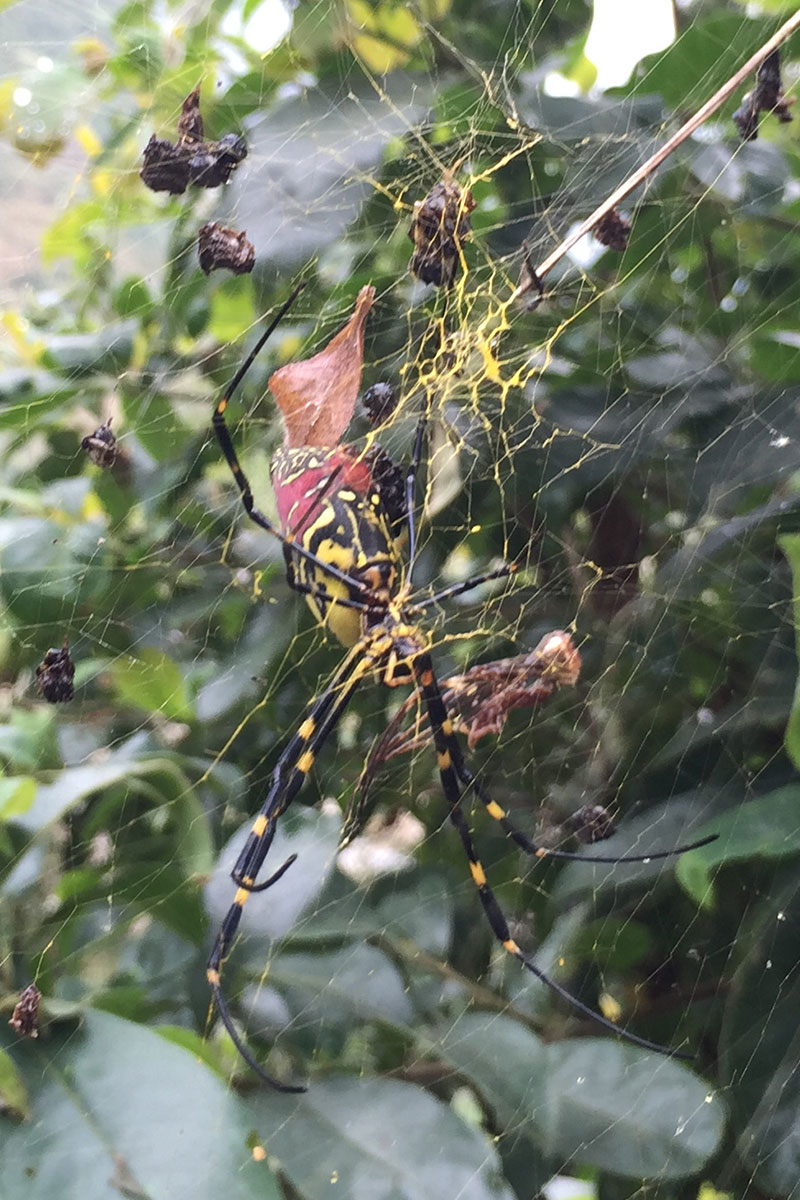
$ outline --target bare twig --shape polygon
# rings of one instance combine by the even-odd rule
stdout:
[[[687,122],[621,184],[532,271],[517,288],[511,298],[513,302],[539,284],[543,278],[598,221],[618,205],[640,184],[644,182],[673,151],[697,130],[762,63],[776,48],[800,27],[800,9],[798,9],[757,52],[752,55],[736,72]]]

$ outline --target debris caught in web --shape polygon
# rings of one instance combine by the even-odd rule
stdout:
[[[58,703],[70,701],[74,695],[74,681],[75,668],[69,653],[68,641],[65,637],[63,647],[59,649],[53,648],[49,649],[36,669],[37,686],[40,693],[49,703]]]
[[[580,656],[569,633],[558,630],[545,635],[531,653],[474,666],[460,676],[451,677],[443,682],[445,704],[452,713],[456,730],[466,734],[469,748],[473,749],[479,740],[488,735],[500,736],[510,713],[516,709],[536,706],[548,700],[560,686],[574,686],[579,676],[581,664]]]
[[[117,447],[116,438],[110,427],[112,419],[110,416],[107,421],[102,424],[90,435],[83,438],[81,442],[81,447],[95,465],[105,469],[113,467],[117,460],[119,451]]]
[[[616,209],[610,209],[597,223],[592,231],[595,239],[601,244],[620,253],[627,249],[631,228],[631,222]]]
[[[777,48],[763,61],[756,74],[756,87],[744,96],[740,106],[733,114],[733,119],[743,142],[757,139],[760,112],[773,113],[781,123],[788,123],[793,119],[789,109],[792,101],[784,96],[781,76],[780,53]]]
[[[582,806],[573,813],[565,823],[567,827],[577,838],[582,844],[592,844],[604,840],[613,834],[616,828],[614,821],[607,808],[601,805],[587,805]]]
[[[352,418],[361,384],[363,361],[365,322],[375,300],[375,288],[366,285],[358,294],[353,314],[346,326],[337,333],[323,350],[308,359],[290,363],[278,369],[269,379],[269,387],[283,416],[286,432],[284,444],[288,448],[303,446],[334,446],[338,444]]]
[[[380,445],[376,445],[364,455],[369,463],[371,477],[381,497],[384,508],[389,516],[393,536],[398,537],[407,519],[405,488],[405,473]],[[382,381],[374,384],[364,392],[361,402],[371,425],[379,426],[389,419],[396,409],[399,398],[395,388],[388,382]]]
[[[238,231],[215,222],[207,222],[198,230],[198,252],[200,265],[205,274],[209,275],[213,269],[226,268],[237,274],[251,273],[255,264],[255,249],[252,243],[247,239],[245,231]]]
[[[472,230],[471,214],[477,206],[470,190],[463,190],[449,172],[433,187],[424,200],[416,202],[409,236],[415,247],[410,264],[413,274],[423,283],[447,287],[451,286],[456,274],[464,242]]]
[[[248,153],[246,143],[240,135],[229,133],[216,142],[205,141],[203,122],[199,107],[199,88],[195,88],[184,100],[178,124],[178,141],[174,144],[153,134],[144,150],[140,178],[150,190],[182,194],[190,183],[195,187],[212,188],[227,183],[235,169]]]
[[[366,390],[362,398],[362,403],[372,426],[383,424],[395,411],[398,399],[395,389],[387,382],[377,382]]]
[[[523,242],[523,258],[518,285],[516,292],[519,298],[525,301],[523,305],[526,311],[531,311],[536,308],[545,295],[545,288],[533,265],[530,248]]]
[[[8,1023],[20,1037],[38,1038],[39,1034],[38,1023],[38,1016],[41,994],[36,985],[30,983],[21,993]]]
[[[561,687],[574,686],[579,678],[582,661],[570,634],[556,629],[544,636],[530,653],[473,666],[461,675],[442,680],[442,697],[455,731],[466,735],[469,748],[488,735],[500,736],[511,711],[543,705]],[[426,715],[419,711],[410,728],[402,727],[417,699],[412,695],[398,709],[371,749],[360,780],[358,793],[344,823],[348,841],[356,836],[369,814],[368,793],[382,765],[396,756],[417,750],[429,743],[430,737]]]

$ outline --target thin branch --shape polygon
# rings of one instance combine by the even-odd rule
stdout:
[[[644,182],[673,151],[695,132],[763,62],[776,48],[800,27],[800,9],[798,9],[757,52],[752,55],[743,65],[686,123],[620,185],[535,268],[530,277],[520,284],[512,295],[511,300],[515,301],[537,286],[537,280],[541,280],[598,221],[623,200],[640,184]]]

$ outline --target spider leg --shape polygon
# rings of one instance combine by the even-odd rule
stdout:
[[[416,488],[417,477],[421,461],[424,439],[427,428],[428,419],[427,410],[419,419],[416,431],[414,447],[411,460],[407,471],[405,483],[405,503],[409,537],[407,559],[408,563],[407,574],[409,585],[413,574],[416,559],[417,543]]]
[[[232,877],[238,886],[233,901],[221,925],[208,961],[206,971],[213,1002],[224,1026],[241,1056],[262,1080],[277,1091],[295,1093],[306,1091],[305,1086],[283,1084],[267,1074],[245,1045],[237,1031],[221,986],[221,967],[238,930],[244,906],[252,892],[264,890],[279,880],[295,859],[294,854],[266,881],[260,885],[256,882],[274,838],[277,820],[293,801],[311,770],[317,754],[341,716],[363,676],[372,670],[374,663],[360,641],[351,650],[335,674],[328,688],[311,706],[299,727],[282,752],[273,770],[268,793],[254,821],[249,835],[232,871]]]
[[[418,612],[441,602],[468,592],[485,583],[493,580],[506,577],[516,572],[517,566],[512,563],[503,565],[493,570],[470,577],[466,580],[443,589],[431,596],[419,601],[414,601],[408,606],[410,611]]]
[[[601,855],[590,855],[539,846],[533,841],[510,820],[505,810],[491,798],[484,786],[466,764],[458,743],[453,739],[454,750],[451,754],[454,770],[466,788],[472,788],[489,815],[499,823],[508,837],[526,854],[539,859],[552,858],[583,861],[589,863],[609,864],[645,862],[670,858],[711,843],[718,838],[716,833],[668,850],[656,851],[645,854]]]
[[[620,1037],[640,1047],[673,1057],[692,1059],[692,1055],[682,1053],[640,1037],[620,1027],[581,1001],[540,969],[521,949],[511,935],[507,921],[488,881],[475,849],[462,806],[459,779],[454,763],[461,757],[454,733],[452,723],[447,715],[429,653],[418,655],[414,663],[415,677],[427,707],[436,750],[441,783],[448,808],[448,818],[458,833],[488,923],[494,936],[507,952],[520,961],[529,972],[575,1009]]]
[[[337,605],[363,612],[369,612],[377,610],[384,612],[384,607],[347,597],[336,596],[332,595],[320,587],[307,584],[297,580],[293,566],[287,566],[286,575],[288,586],[299,594],[310,595],[322,604]]]

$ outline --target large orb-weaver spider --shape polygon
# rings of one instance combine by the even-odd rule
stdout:
[[[284,549],[289,587],[306,595],[319,621],[332,630],[349,650],[326,689],[314,701],[277,760],[265,798],[230,875],[238,888],[219,930],[207,966],[207,977],[217,1011],[238,1052],[263,1081],[281,1092],[304,1092],[306,1087],[282,1083],[266,1073],[239,1036],[221,987],[221,967],[237,932],[244,905],[252,892],[263,892],[280,880],[297,856],[291,856],[267,880],[257,882],[274,837],[278,818],[291,804],[360,682],[371,675],[386,685],[413,684],[427,709],[448,816],[460,839],[486,917],[494,937],[538,979],[577,1010],[635,1045],[664,1053],[687,1057],[622,1029],[575,997],[533,963],[515,942],[479,860],[461,803],[464,790],[471,788],[485,808],[521,850],[535,858],[582,859],[582,854],[540,847],[515,826],[466,765],[443,700],[431,657],[431,638],[417,622],[427,608],[512,572],[507,565],[418,599],[412,590],[417,546],[415,487],[426,433],[427,413],[420,418],[404,487],[381,490],[374,457],[353,446],[281,448],[275,454],[270,468],[281,526],[276,525],[256,507],[250,484],[240,465],[225,419],[225,410],[252,363],[304,285],[300,283],[274,317],[215,405],[212,426],[237,484],[246,513],[259,526],[279,539]],[[593,863],[639,862],[670,857],[708,843],[714,836],[672,849],[644,855],[592,856]],[[409,534],[404,566],[399,544],[404,526]]]

